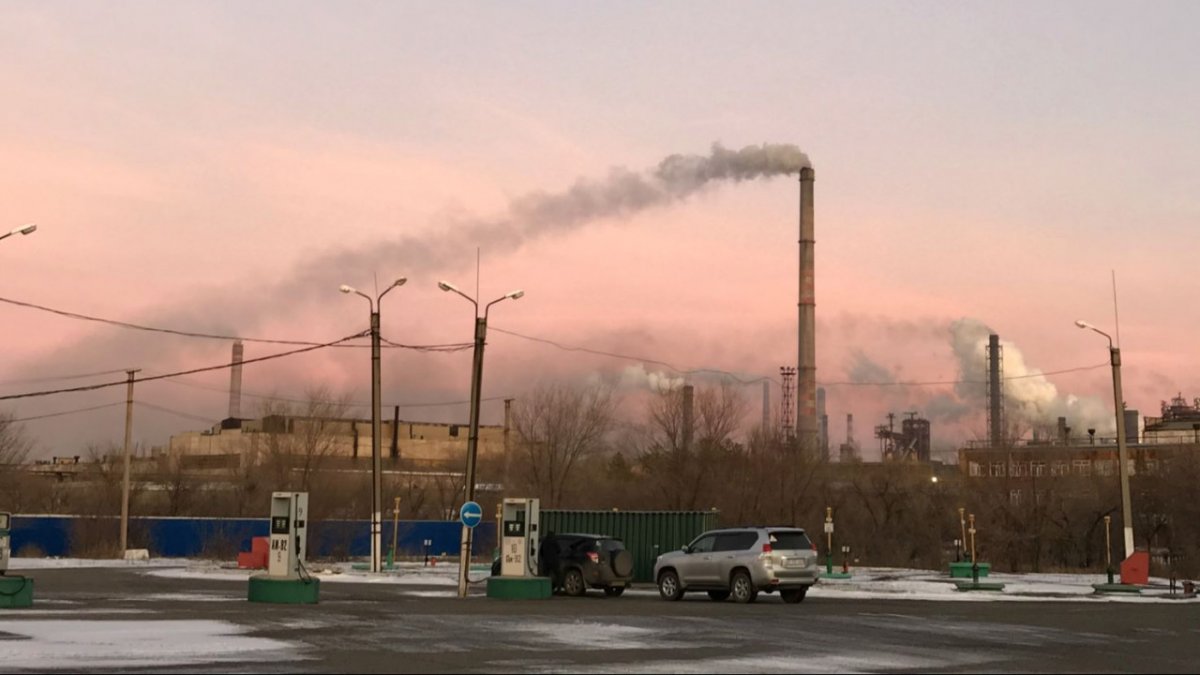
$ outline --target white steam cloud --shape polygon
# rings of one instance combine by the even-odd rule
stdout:
[[[1067,423],[1074,431],[1083,432],[1088,428],[1095,428],[1101,434],[1114,434],[1115,421],[1111,412],[1103,401],[1094,397],[1080,397],[1070,394],[1063,395],[1053,383],[1046,379],[1041,370],[1028,365],[1025,356],[1014,343],[1001,339],[1000,343],[1003,350],[1003,389],[1006,421],[1010,429],[1015,423],[1021,427],[1045,430],[1054,427],[1059,416],[1067,418]],[[952,346],[964,381],[956,385],[956,392],[961,399],[978,403],[982,407],[985,400],[986,360],[988,337],[995,332],[979,320],[964,317],[951,325]]]

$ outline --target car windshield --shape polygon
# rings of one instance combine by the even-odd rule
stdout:
[[[769,533],[769,541],[773,549],[780,550],[812,550],[812,544],[804,531],[774,531]]]
[[[624,545],[622,541],[618,539],[603,539],[598,541],[598,548],[607,551],[615,551],[624,550]]]

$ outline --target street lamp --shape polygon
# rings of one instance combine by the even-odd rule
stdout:
[[[16,228],[6,233],[0,235],[0,241],[16,234],[27,235],[33,233],[37,228],[37,224],[30,223],[18,228]]]
[[[1112,337],[1084,320],[1076,320],[1075,325],[1082,329],[1089,329],[1105,337],[1109,343],[1113,380],[1119,461],[1119,472],[1121,488],[1124,534],[1125,556],[1127,558],[1134,553],[1134,539],[1128,469],[1128,452],[1125,433],[1124,406],[1122,391],[1120,370],[1121,362],[1119,347],[1113,345]]]
[[[381,515],[381,388],[380,359],[380,329],[379,308],[382,298],[391,290],[405,284],[408,279],[401,277],[395,281],[374,299],[349,285],[343,285],[338,289],[345,294],[355,293],[368,300],[370,307],[370,329],[372,345],[372,509],[371,534],[371,572],[378,573],[382,570]]]
[[[478,302],[452,284],[445,281],[438,281],[438,288],[446,292],[454,292],[469,301],[476,309],[474,351],[471,392],[470,425],[468,440],[468,453],[465,482],[466,492],[464,503],[474,501],[475,497],[475,473],[477,454],[479,417],[483,356],[485,343],[488,313],[491,306],[501,301],[510,299],[515,300],[523,297],[524,291],[516,290],[486,304],[482,317],[478,316]],[[463,524],[461,537],[460,564],[458,594],[461,599],[467,597],[470,552],[472,536],[472,529]]]

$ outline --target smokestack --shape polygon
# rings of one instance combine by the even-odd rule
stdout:
[[[797,397],[798,410],[796,427],[799,448],[813,453],[818,447],[818,429],[816,405],[815,315],[814,218],[813,190],[815,174],[812,168],[806,167],[799,170],[800,194],[799,279],[798,328]]]
[[[824,388],[818,388],[816,391],[816,408],[818,424],[818,444],[819,454],[822,461],[829,461],[828,417],[826,413],[826,394]]]
[[[682,389],[682,421],[683,425],[682,434],[682,446],[685,451],[689,450],[691,445],[693,428],[693,395],[694,391],[693,386],[689,384],[685,384]]]
[[[765,434],[770,427],[770,382],[765,379],[762,383],[762,429]]]
[[[243,348],[243,344],[239,339],[233,343],[232,349],[229,412],[228,417],[232,419],[240,419],[241,415],[240,410],[242,376]]]
[[[1002,447],[1004,440],[1004,428],[1002,404],[1003,400],[1001,377],[1002,370],[1001,353],[998,334],[990,334],[988,343],[987,362],[988,368],[987,389],[989,441],[991,447]]]
[[[853,413],[847,415],[846,444],[852,447],[854,446],[853,431]]]

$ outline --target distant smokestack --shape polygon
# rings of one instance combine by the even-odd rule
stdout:
[[[991,334],[988,341],[987,362],[987,392],[989,443],[991,447],[1001,447],[1004,443],[1003,398],[1002,383],[1002,352],[1000,347],[998,334]]]
[[[852,447],[855,445],[853,435],[853,413],[847,415],[846,444]]]
[[[770,428],[770,382],[765,379],[762,383],[762,429],[764,433]]]
[[[799,447],[810,452],[816,451],[818,447],[818,428],[816,404],[815,312],[814,221],[813,189],[815,174],[812,168],[806,167],[799,170],[800,194],[799,279],[798,328],[797,397],[798,410],[796,427]]]
[[[818,388],[816,392],[816,405],[818,425],[818,444],[819,454],[822,461],[829,461],[828,417],[826,413],[826,394],[824,388]]]
[[[238,420],[241,416],[240,410],[242,375],[243,349],[243,343],[239,340],[233,343],[232,350],[229,410],[229,418]]]
[[[689,384],[685,384],[682,389],[682,420],[683,424],[682,433],[682,444],[685,451],[690,449],[693,431],[693,398],[694,390],[693,386]]]

